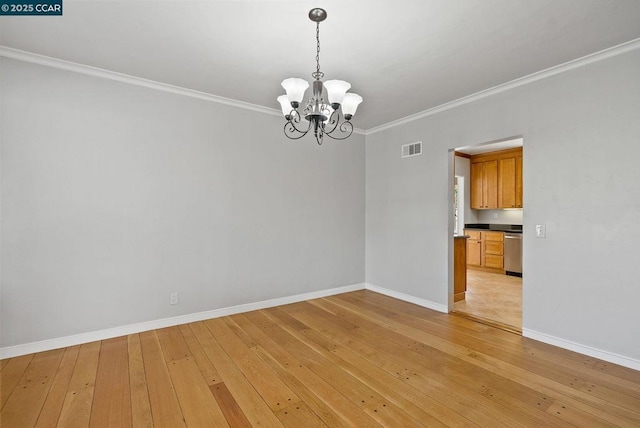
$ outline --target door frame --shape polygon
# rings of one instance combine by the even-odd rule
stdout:
[[[458,150],[471,147],[477,147],[499,143],[516,139],[523,139],[523,144],[525,138],[522,134],[509,137],[475,144],[471,144],[448,149],[448,166],[447,170],[448,196],[447,200],[448,210],[448,239],[447,258],[448,262],[447,271],[447,306],[449,314],[454,311],[454,221],[454,210],[453,199],[455,175],[455,151]],[[522,298],[522,305],[524,310],[524,292]],[[523,188],[525,187],[524,182],[524,174],[523,177]],[[524,247],[523,249],[523,259],[524,257]]]

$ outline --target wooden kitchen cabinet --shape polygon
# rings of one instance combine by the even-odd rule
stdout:
[[[484,262],[483,266],[487,268],[503,269],[504,265],[504,232],[482,232],[483,250],[483,258]]]
[[[494,161],[478,162],[471,162],[471,207],[475,209],[494,209],[498,208],[498,162]]]
[[[522,149],[518,148],[476,155],[471,157],[471,208],[479,209],[523,208],[522,195],[523,190],[522,171],[523,167],[522,154]]]
[[[454,238],[454,302],[464,300],[467,288],[466,256],[466,244],[467,238],[458,236]]]
[[[471,230],[465,229],[464,233],[470,237],[467,240],[467,266],[504,274],[504,232]]]
[[[467,259],[467,265],[478,266],[482,266],[482,248],[481,231],[475,231],[465,230],[464,234],[470,236],[467,240],[467,249],[466,253]]]
[[[500,159],[498,162],[498,173],[499,177],[498,184],[498,206],[501,208],[516,208],[516,160],[515,156],[510,158]]]
[[[516,208],[523,208],[523,157],[521,153],[520,155],[516,157]]]

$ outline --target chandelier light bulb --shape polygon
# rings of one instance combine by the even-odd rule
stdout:
[[[346,93],[343,99],[342,106],[342,111],[346,120],[349,121],[355,113],[359,104],[363,101],[362,97],[356,94],[352,93]]]
[[[290,120],[291,118],[291,112],[292,108],[291,104],[287,95],[282,95],[277,98],[277,100],[281,106],[282,112],[285,118],[285,119]]]
[[[341,80],[329,80],[323,83],[325,88],[326,88],[329,102],[335,110],[342,104],[345,95],[347,91],[351,88],[351,84],[345,81]]]
[[[283,80],[281,84],[287,93],[287,96],[291,104],[295,109],[299,104],[303,100],[305,91],[309,87],[309,83],[305,80],[300,78],[290,78]]]

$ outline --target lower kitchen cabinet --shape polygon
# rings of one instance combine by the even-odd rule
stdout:
[[[484,245],[484,266],[488,268],[503,269],[504,265],[504,232],[482,232],[482,234]]]
[[[467,265],[476,266],[482,266],[482,247],[481,232],[477,231],[465,230],[464,234],[470,237],[467,240],[467,249],[466,253],[467,261]]]
[[[470,237],[467,240],[467,266],[490,270],[496,272],[504,272],[504,232],[469,230],[465,229],[464,233]]]

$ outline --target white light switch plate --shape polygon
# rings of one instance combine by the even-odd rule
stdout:
[[[546,226],[544,225],[536,225],[536,237],[539,238],[546,238]]]

